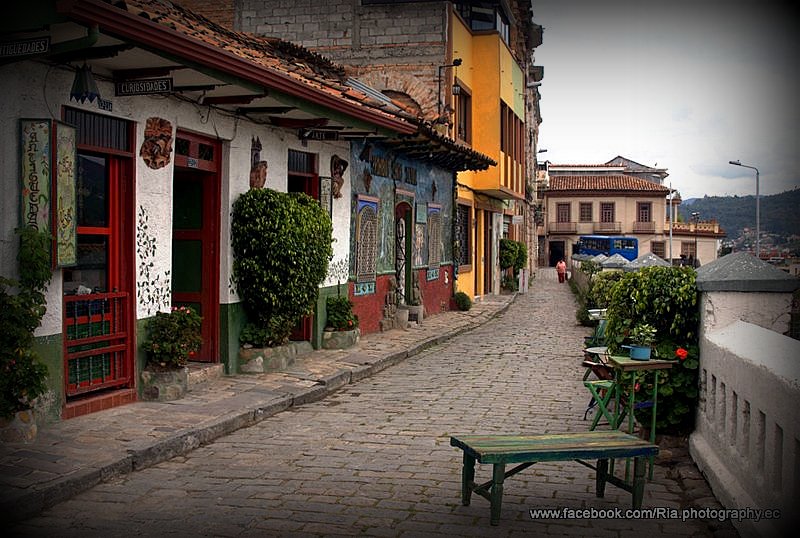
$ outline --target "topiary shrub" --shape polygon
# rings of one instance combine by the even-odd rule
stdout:
[[[698,295],[695,282],[695,270],[689,267],[648,267],[635,272],[627,273],[611,288],[607,316],[606,341],[612,353],[618,353],[622,344],[628,340],[634,328],[642,324],[650,324],[657,330],[653,347],[653,358],[676,360],[676,364],[670,369],[661,373],[658,391],[657,429],[665,433],[684,433],[691,431],[698,395],[698,383],[699,349],[698,342],[699,320]],[[652,376],[647,376],[647,383],[641,382],[640,389],[644,393],[637,396],[638,400],[651,399],[653,393]],[[647,409],[637,412],[637,419],[644,424],[649,424],[651,410]]]
[[[500,268],[503,270],[513,267],[516,262],[518,254],[518,242],[501,237],[499,247],[499,260]]]
[[[252,189],[239,197],[233,205],[232,219],[233,279],[241,298],[250,323],[241,334],[240,341],[261,346],[278,346],[287,341],[292,329],[303,316],[312,313],[317,299],[319,286],[325,278],[329,261],[332,256],[332,222],[317,201],[302,193],[283,193],[268,189]]]
[[[460,311],[469,311],[472,305],[472,301],[470,297],[466,293],[459,291],[454,294],[454,300],[457,306]]]

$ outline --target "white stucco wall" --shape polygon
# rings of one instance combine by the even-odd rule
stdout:
[[[231,117],[215,110],[163,96],[115,97],[112,84],[98,79],[99,92],[113,102],[113,111],[109,113],[98,109],[97,102],[81,104],[67,100],[74,72],[31,62],[20,62],[0,67],[0,92],[15,99],[0,99],[0,152],[2,179],[5,195],[0,198],[0,275],[15,276],[17,243],[13,231],[19,222],[19,148],[18,119],[23,118],[60,118],[62,106],[67,105],[136,122],[135,164],[137,244],[144,243],[150,236],[156,240],[156,252],[152,255],[137,254],[135,272],[137,279],[136,318],[150,317],[158,310],[168,308],[171,270],[171,237],[174,153],[169,165],[159,170],[151,170],[138,155],[147,117],[158,117],[168,120],[175,131],[181,129],[221,140],[221,150],[220,303],[238,302],[230,287],[232,260],[229,219],[232,202],[249,188],[251,138],[259,137],[262,145],[261,158],[269,163],[266,187],[286,191],[288,148],[318,154],[320,176],[330,176],[329,163],[333,153],[347,159],[350,143],[309,141],[304,147],[294,131],[274,128]],[[333,200],[334,260],[347,258],[349,247],[351,180],[348,166],[341,198]],[[61,333],[62,270],[56,270],[47,294],[48,306],[46,316],[36,334],[41,336]],[[139,275],[142,271],[149,272],[151,285],[143,286]],[[147,217],[147,230],[138,224]],[[148,301],[146,296],[159,299]]]
[[[727,326],[736,321],[742,320],[781,334],[787,333],[789,326],[792,295],[788,293],[760,292],[736,292],[714,291],[701,293],[700,303],[701,325],[704,331],[710,332]]]

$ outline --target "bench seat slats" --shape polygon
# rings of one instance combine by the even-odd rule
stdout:
[[[569,459],[593,459],[649,456],[658,453],[658,447],[637,437],[617,431],[590,431],[590,432],[532,435],[465,435],[451,438],[451,445],[460,448],[474,457],[481,463],[514,463],[536,461],[561,461]]]

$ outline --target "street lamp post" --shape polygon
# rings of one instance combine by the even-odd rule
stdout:
[[[672,266],[673,262],[673,252],[672,248],[673,242],[673,227],[674,215],[673,194],[674,192],[671,185],[671,181],[670,180],[669,193],[669,246],[669,261]]]
[[[446,68],[453,67],[459,67],[462,63],[462,58],[455,58],[452,63],[444,65],[438,66],[438,91],[437,95],[438,107],[438,113],[441,117],[442,109],[442,70]]]
[[[760,207],[759,184],[759,172],[758,168],[749,165],[743,164],[738,160],[730,160],[729,164],[755,170],[756,174],[756,244],[755,251],[756,257],[760,259]]]
[[[698,227],[700,212],[692,212],[691,217],[694,222],[694,253],[692,266],[696,268],[698,265],[697,236],[698,236]]]

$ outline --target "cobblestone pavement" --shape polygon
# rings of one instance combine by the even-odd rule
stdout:
[[[609,510],[630,508],[630,494],[608,485],[604,499],[594,497],[594,472],[573,462],[540,463],[507,480],[500,526],[489,527],[489,504],[478,496],[466,507],[460,504],[460,451],[449,446],[449,435],[472,433],[554,433],[586,430],[589,424],[581,419],[589,395],[581,383],[581,341],[587,330],[575,324],[573,300],[567,285],[560,285],[545,270],[529,294],[519,295],[504,314],[458,337],[428,349],[359,382],[348,385],[320,401],[290,408],[189,452],[140,471],[116,477],[9,529],[12,536],[324,536],[361,534],[375,536],[641,536],[648,533],[669,536],[737,536],[730,523],[710,520],[616,519],[531,519],[529,509],[558,508]],[[720,508],[681,445],[665,451],[646,490],[643,508]],[[490,467],[478,465],[476,480],[489,479]]]

